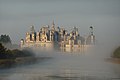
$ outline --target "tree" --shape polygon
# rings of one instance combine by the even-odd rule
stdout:
[[[32,51],[28,49],[22,50],[15,49],[11,50],[6,48],[1,44],[3,43],[0,43],[0,59],[14,59],[18,57],[23,57],[34,56]]]
[[[113,56],[113,57],[118,58],[120,58],[120,47],[119,47],[114,51]]]
[[[6,49],[0,42],[0,59],[6,58]]]
[[[10,39],[9,35],[1,35],[0,38],[0,42],[4,44],[11,43],[11,39]]]
[[[0,53],[2,54],[6,52],[6,48],[0,43]]]

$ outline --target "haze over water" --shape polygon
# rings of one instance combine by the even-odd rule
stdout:
[[[88,1],[90,0],[58,0],[34,0],[35,1],[29,0],[0,0],[0,34],[9,34],[12,39],[13,43],[19,44],[21,38],[25,38],[25,33],[30,30],[30,25],[34,25],[37,32],[43,25],[51,25],[54,19],[56,26],[62,26],[66,28],[68,31],[72,29],[74,26],[78,27],[80,34],[83,36],[87,35],[89,32],[89,26],[93,25],[94,29],[94,32],[96,36],[97,40],[100,44],[105,44],[103,43],[115,45],[120,44],[120,36],[119,38],[120,32],[120,8],[120,1],[118,0],[113,1],[113,0],[106,1],[102,0],[98,1],[94,0]]]
[[[108,53],[108,51],[104,49],[106,47],[94,46],[96,47],[92,47],[84,51],[80,52],[68,52],[52,51],[46,52],[40,51],[36,51],[37,55],[37,57],[42,56],[46,56],[51,57],[53,58],[49,59],[38,61],[38,63],[27,65],[20,66],[11,68],[12,69],[6,69],[0,70],[0,79],[3,80],[119,80],[120,78],[120,65],[115,63],[107,62],[106,59],[110,57],[110,53]]]
[[[48,53],[46,52],[37,52],[41,55],[38,56],[49,56],[53,58],[51,59],[45,60],[32,65],[28,65],[20,67],[13,68],[5,70],[0,70],[0,79],[6,80],[39,80],[40,78],[44,80],[45,79],[56,80],[64,80],[65,78],[66,77],[75,80],[111,80],[116,78],[120,78],[120,65],[112,63],[105,61],[105,59],[109,58],[116,47],[120,46],[120,36],[119,38],[120,32],[120,1],[118,0],[86,0],[54,0],[33,0],[35,1],[29,0],[0,0],[0,34],[6,34],[10,35],[11,38],[13,43],[18,44],[20,43],[20,39],[25,37],[25,33],[30,29],[29,25],[34,25],[37,32],[43,25],[51,25],[54,19],[57,28],[57,26],[61,26],[65,27],[68,31],[72,29],[74,25],[75,26],[78,27],[79,31],[82,36],[88,35],[89,33],[89,26],[93,25],[94,29],[94,33],[96,37],[96,47],[91,50],[90,50],[83,52],[77,52],[71,53],[67,52],[53,51]]]

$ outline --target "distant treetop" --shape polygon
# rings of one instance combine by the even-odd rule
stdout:
[[[0,38],[0,43],[6,44],[9,43],[11,44],[11,40],[9,36],[10,35],[1,35]]]

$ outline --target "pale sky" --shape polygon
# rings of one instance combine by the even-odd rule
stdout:
[[[120,0],[0,0],[0,35],[3,34],[9,34],[11,38],[13,43],[19,44],[20,43],[20,39],[24,38],[25,40],[25,33],[30,30],[29,28],[30,25],[34,25],[37,32],[43,25],[51,25],[54,19],[56,26],[64,26],[66,29],[71,30],[73,26],[74,26],[78,27],[81,35],[83,36],[88,34],[89,32],[89,26],[93,25],[97,41],[101,44],[107,43],[108,44],[112,43],[112,44],[116,45],[120,45]]]

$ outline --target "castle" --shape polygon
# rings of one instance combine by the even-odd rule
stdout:
[[[58,45],[58,47],[67,48],[79,48],[84,45],[91,45],[95,44],[95,35],[93,33],[93,28],[94,27],[90,26],[90,30],[91,30],[89,35],[86,38],[81,36],[78,31],[78,28],[74,27],[72,31],[68,33],[68,31],[63,28],[57,27],[56,29],[55,27],[54,20],[51,26],[52,27],[48,26],[50,25],[44,26],[37,32],[35,31],[34,26],[31,26],[30,32],[28,32],[27,31],[25,40],[23,39],[21,39],[21,48],[28,47],[43,47],[48,49],[51,48],[56,47],[54,46]]]

